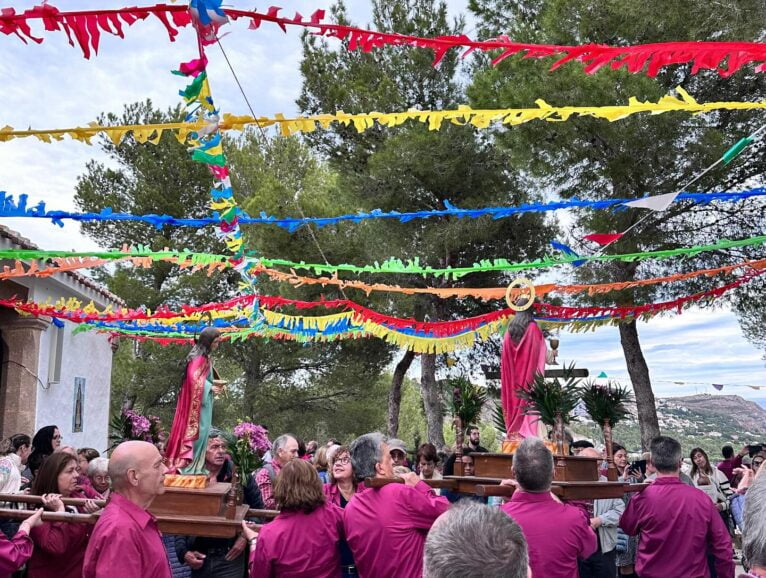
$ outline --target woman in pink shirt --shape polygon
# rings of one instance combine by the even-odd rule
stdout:
[[[344,508],[354,495],[364,489],[364,484],[355,480],[348,447],[344,445],[337,448],[333,455],[329,472],[329,483],[323,484],[323,489],[328,501],[339,507]]]
[[[45,522],[32,530],[30,535],[35,545],[34,551],[28,565],[28,578],[80,578],[82,575],[84,556],[92,526],[88,524],[79,524],[63,522]],[[59,452],[53,454],[46,459],[34,481],[31,494],[42,496],[45,509],[64,513],[65,507],[61,498],[85,498],[85,495],[76,490],[79,474],[77,470],[77,458],[67,453]],[[90,499],[87,505],[80,512],[91,513],[99,509]]]
[[[275,481],[274,494],[277,506],[282,512],[270,523],[262,527],[259,535],[243,523],[243,530],[251,545],[250,566],[250,576],[256,578],[278,577],[285,578],[339,578],[341,573],[339,543],[343,536],[342,511],[335,505],[326,501],[321,482],[313,466],[306,461],[294,459],[287,463],[281,470]]]
[[[33,549],[33,544],[29,536],[31,529],[41,524],[42,509],[38,509],[35,513],[22,522],[19,527],[18,531],[10,540],[0,531],[0,578],[11,578],[12,574],[21,568],[31,556]]]

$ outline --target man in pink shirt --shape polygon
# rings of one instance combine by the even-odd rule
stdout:
[[[514,454],[512,469],[518,488],[502,509],[519,524],[526,538],[529,551],[529,564],[533,576],[548,578],[578,578],[578,560],[585,560],[597,550],[597,538],[585,513],[577,507],[563,504],[553,497],[550,490],[554,471],[553,457],[540,438],[528,437],[520,445]]]
[[[262,468],[255,474],[255,481],[260,491],[265,509],[276,509],[276,504],[273,494],[273,488],[275,480],[281,469],[285,465],[291,460],[298,457],[298,443],[296,438],[291,434],[284,434],[275,439],[272,446],[272,452],[273,458]]]
[[[725,474],[730,483],[734,487],[735,476],[733,472],[734,469],[741,467],[743,457],[749,454],[749,447],[745,445],[735,457],[733,449],[729,444],[722,447],[722,455],[724,459],[717,467]]]
[[[629,502],[619,525],[628,536],[640,533],[635,569],[640,578],[664,578],[672,576],[707,577],[709,573],[707,555],[713,556],[717,578],[733,578],[735,568],[732,557],[732,543],[726,527],[713,503],[706,494],[681,482],[679,476],[682,459],[682,449],[680,443],[670,437],[658,436],[651,443],[651,461],[657,472],[657,477],[651,486],[634,496]]]
[[[423,569],[423,552],[427,533],[436,519],[450,507],[446,498],[436,496],[428,485],[421,481],[415,473],[400,475],[405,484],[390,483],[380,488],[367,488],[356,494],[344,510],[344,526],[348,544],[353,554],[357,572],[361,578],[421,578]],[[368,477],[393,478],[393,466],[386,437],[379,433],[369,433],[358,438],[349,446],[354,474],[357,480],[361,481]]]
[[[140,441],[129,441],[121,443],[114,451],[110,459],[108,470],[113,490],[108,503],[96,524],[85,554],[83,578],[111,578],[116,576],[123,578],[171,578],[171,570],[156,520],[147,510],[157,495],[164,493],[164,476],[167,470],[162,457],[154,445]]]

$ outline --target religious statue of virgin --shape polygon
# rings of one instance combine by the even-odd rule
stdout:
[[[210,356],[217,346],[220,332],[211,326],[201,332],[195,344],[187,356],[185,374],[172,426],[166,447],[166,464],[169,469],[169,474],[196,475],[208,475],[205,465],[207,441],[212,419],[213,395],[220,393],[223,386],[215,378],[215,374]]]

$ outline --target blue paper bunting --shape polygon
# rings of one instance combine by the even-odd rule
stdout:
[[[310,224],[320,227],[335,225],[343,221],[358,222],[373,219],[394,219],[404,223],[414,220],[453,216],[459,218],[479,218],[485,216],[500,219],[531,212],[545,212],[566,209],[581,209],[622,211],[628,209],[623,205],[636,199],[584,200],[573,198],[568,200],[545,203],[525,204],[513,207],[487,207],[475,209],[460,209],[448,201],[444,201],[445,209],[402,213],[397,211],[385,212],[379,209],[355,214],[348,214],[332,217],[280,218],[261,212],[259,217],[252,217],[239,209],[239,224],[265,224],[274,225],[293,233],[303,226]],[[219,224],[220,219],[218,215],[206,218],[178,218],[167,215],[148,214],[140,215],[113,212],[112,208],[105,208],[99,213],[87,213],[60,211],[47,211],[45,201],[29,207],[27,194],[19,195],[17,203],[12,196],[0,190],[0,217],[21,217],[50,219],[54,225],[63,227],[65,219],[83,222],[104,221],[138,221],[150,224],[158,229],[168,226],[202,227]],[[766,187],[760,187],[738,192],[685,193],[678,195],[676,202],[685,201],[697,204],[708,204],[712,202],[738,202],[749,198],[766,196]],[[224,200],[232,197],[231,187],[211,188],[210,195],[215,200]]]

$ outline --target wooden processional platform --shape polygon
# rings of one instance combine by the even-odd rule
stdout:
[[[642,490],[647,484],[631,484],[624,482],[599,481],[599,464],[602,460],[596,458],[562,455],[554,455],[554,480],[552,486],[552,492],[563,500],[601,499],[620,498],[626,493]],[[512,468],[513,454],[491,453],[470,453],[474,460],[475,477],[457,476],[447,476],[443,479],[452,485],[454,491],[482,496],[510,496],[513,492],[513,486],[499,486],[502,479],[514,479]]]
[[[236,505],[229,500],[231,483],[215,483],[201,489],[166,487],[165,493],[156,497],[149,510],[158,519],[159,527],[163,533],[224,538],[232,538],[237,534],[248,511],[248,505]]]

